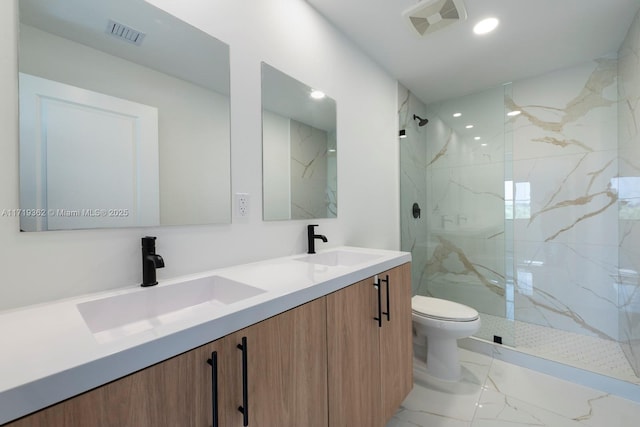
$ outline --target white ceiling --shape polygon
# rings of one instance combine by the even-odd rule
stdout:
[[[615,55],[640,5],[640,0],[463,0],[468,16],[467,21],[461,21],[423,37],[416,36],[403,16],[403,11],[416,5],[417,0],[306,0],[372,58],[424,102],[428,103],[472,93],[494,86],[581,63],[602,56]],[[495,32],[483,36],[474,35],[472,29],[477,21],[488,16],[496,16],[501,22]],[[434,0],[423,0],[430,3]]]

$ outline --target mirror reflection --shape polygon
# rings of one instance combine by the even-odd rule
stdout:
[[[336,104],[333,99],[264,63],[262,67],[262,116],[263,150],[263,220],[311,219],[316,218],[335,218],[337,214],[337,171]]]
[[[141,0],[19,0],[20,182],[21,231],[32,231],[117,227],[228,223],[231,215],[230,178],[229,51],[227,45]]]

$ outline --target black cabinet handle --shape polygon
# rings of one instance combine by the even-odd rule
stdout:
[[[211,358],[207,360],[207,363],[212,366],[212,411],[213,427],[218,427],[218,377],[217,352],[213,351],[211,357]]]
[[[377,310],[378,316],[373,318],[378,322],[378,326],[382,328],[382,308],[381,293],[381,289],[379,281],[376,275],[376,282],[374,282],[374,287],[376,287],[377,291],[378,301],[377,306]]]
[[[243,395],[243,399],[242,406],[238,407],[238,409],[243,415],[243,426],[248,426],[248,383],[247,360],[247,338],[242,336],[242,343],[237,345],[237,348],[242,351],[242,373]]]
[[[387,321],[390,321],[390,310],[389,289],[389,274],[388,276],[387,274],[385,279],[380,279],[380,282],[385,282],[386,286],[386,312],[381,313],[387,316]]]

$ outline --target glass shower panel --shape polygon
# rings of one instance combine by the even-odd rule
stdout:
[[[521,275],[517,270],[514,243],[514,218],[527,214],[530,209],[530,185],[526,182],[514,182],[513,173],[513,118],[521,113],[508,109],[506,99],[512,99],[512,83],[503,85],[503,93],[504,99],[502,116],[504,120],[504,234],[503,240],[504,244],[505,303],[505,317],[499,320],[503,326],[501,329],[506,337],[502,342],[513,347],[516,347],[515,333],[516,299],[516,284],[532,283],[532,279],[524,271]]]
[[[406,131],[407,137],[401,141],[401,158],[402,248],[413,253],[413,288],[415,294],[432,296],[458,302],[473,307],[481,313],[483,326],[476,336],[490,341],[501,340],[503,344],[513,345],[513,282],[507,287],[505,256],[505,174],[506,166],[504,88],[500,86],[483,92],[423,106],[408,94],[401,102],[400,127]],[[420,218],[412,218],[412,200],[423,199]],[[428,118],[430,122],[421,128],[416,121],[410,120],[413,114]]]
[[[639,61],[637,53],[640,48],[640,39],[628,35],[619,52],[618,63],[618,139],[617,143],[618,157],[618,165],[617,178],[612,180],[612,186],[618,194],[617,206],[618,210],[617,222],[618,230],[618,273],[616,283],[617,293],[619,341],[623,352],[636,376],[640,378],[640,167],[631,159],[640,159],[640,132],[637,125],[640,120],[640,111],[635,107],[637,100],[637,89],[640,84]],[[640,26],[640,15],[636,17],[629,34],[636,34]]]
[[[426,106],[404,87],[400,85],[398,91],[399,119],[399,128],[404,131],[405,138],[400,139],[400,157],[401,249],[412,253],[412,290],[414,295],[418,293],[418,286],[422,280],[424,267],[427,261],[428,252],[427,243],[427,224],[428,214],[426,178],[427,168],[427,147],[426,130],[429,125],[420,127],[418,122],[412,118],[414,114],[423,117],[426,113]]]

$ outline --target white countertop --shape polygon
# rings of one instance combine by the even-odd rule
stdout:
[[[327,266],[298,261],[306,254],[301,254],[219,269],[163,281],[157,287],[176,286],[189,280],[215,275],[222,276],[260,289],[265,291],[244,300],[226,305],[200,306],[181,311],[164,323],[125,336],[113,336],[91,332],[77,307],[81,303],[118,295],[148,291],[140,286],[134,286],[46,303],[0,313],[0,425],[189,350],[386,270],[411,261],[411,253],[394,251],[346,247],[340,247],[318,252],[346,251],[377,255],[373,259],[350,266]]]

